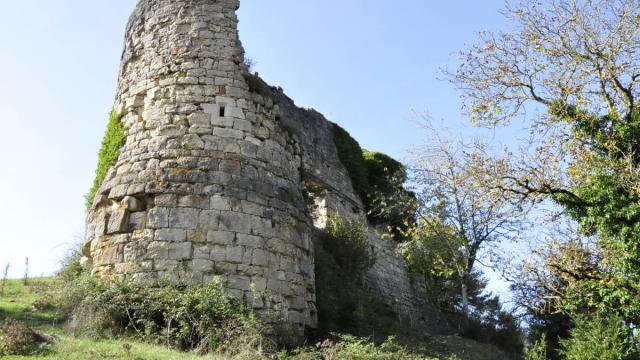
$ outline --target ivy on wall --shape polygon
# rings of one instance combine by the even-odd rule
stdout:
[[[388,224],[394,228],[401,227],[406,223],[413,221],[414,215],[411,205],[415,200],[414,194],[404,189],[403,185],[407,179],[407,173],[403,164],[385,154],[362,149],[357,141],[345,130],[339,126],[335,124],[334,139],[338,152],[339,159],[349,173],[354,189],[361,199],[364,205],[370,222],[377,224]]]
[[[109,116],[108,126],[104,136],[98,158],[98,164],[96,169],[94,182],[89,192],[86,196],[86,207],[88,211],[91,208],[97,192],[105,179],[108,171],[115,163],[120,155],[120,151],[126,140],[126,127],[121,121],[122,116],[112,109]]]

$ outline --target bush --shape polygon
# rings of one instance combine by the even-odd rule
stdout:
[[[533,344],[527,350],[525,354],[525,360],[548,360],[547,354],[548,356],[546,336],[543,334],[540,339]]]
[[[33,330],[28,326],[21,322],[13,320],[6,320],[0,328],[0,357],[4,355],[36,355],[42,353],[45,349],[48,342],[43,336]]]
[[[354,189],[362,201],[370,221],[376,224],[388,224],[393,228],[404,228],[415,221],[415,193],[405,190],[403,186],[407,179],[406,169],[401,163],[382,153],[363,150],[357,141],[351,137],[349,133],[339,126],[334,124],[334,140],[340,160],[347,170],[351,179]],[[393,235],[399,235],[395,231]]]
[[[401,345],[392,337],[388,338],[381,344],[377,347],[373,341],[362,338],[355,337],[347,335],[336,335],[337,341],[326,340],[314,346],[316,347],[299,349],[291,354],[281,354],[279,360],[320,360],[324,359],[339,360],[396,360],[400,359],[415,360],[427,360],[431,358],[409,351],[406,347]]]
[[[91,208],[97,192],[105,179],[109,169],[114,165],[118,158],[122,147],[126,141],[126,127],[121,121],[121,116],[113,109],[110,114],[107,130],[102,141],[102,145],[99,154],[98,164],[96,169],[94,182],[89,192],[86,196],[86,207],[88,211]]]
[[[95,284],[89,285],[80,283],[79,287],[85,292],[83,299],[73,314],[68,328],[77,334],[97,336],[135,335],[147,340],[172,346],[182,350],[197,349],[202,352],[232,350],[229,346],[237,339],[248,335],[259,336],[258,321],[240,303],[226,294],[223,282],[218,278],[205,285],[181,284],[171,282],[150,284],[123,282],[113,283],[109,285]]]
[[[256,93],[261,95],[267,98],[271,98],[273,95],[270,87],[265,81],[261,79],[257,73],[253,74],[243,74],[244,79],[249,87],[250,92]]]
[[[375,262],[374,254],[371,252],[367,243],[367,224],[352,220],[341,221],[338,217],[334,215],[329,218],[326,229],[328,236],[324,239],[323,246],[334,258],[338,266],[347,271],[348,273],[357,278],[365,271],[372,267]]]
[[[364,336],[375,334],[378,338],[399,332],[398,319],[396,314],[376,298],[363,289],[362,282],[362,275],[375,263],[375,259],[366,242],[367,230],[365,224],[354,221],[341,221],[333,215],[329,221],[325,238],[315,244],[316,303],[318,308],[319,328],[313,339],[323,338],[332,332],[342,332]]]
[[[618,316],[611,316],[597,315],[593,317],[579,316],[575,317],[575,326],[571,333],[571,339],[560,340],[561,348],[560,352],[565,360],[626,360],[637,359],[638,355],[630,330]]]
[[[363,154],[363,151],[358,142],[345,130],[336,124],[334,126],[334,140],[340,160],[347,170],[351,179],[354,189],[366,206],[370,192],[368,180],[367,168]]]

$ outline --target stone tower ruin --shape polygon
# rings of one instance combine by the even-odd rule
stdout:
[[[365,219],[362,203],[354,190],[347,172],[339,160],[333,138],[334,125],[317,112],[298,108],[280,89],[270,88],[249,71],[237,30],[238,0],[140,0],[127,26],[115,107],[126,128],[126,141],[97,194],[88,214],[83,261],[97,277],[139,280],[187,277],[199,282],[206,282],[216,276],[225,276],[229,293],[253,306],[259,315],[276,309],[297,336],[302,336],[304,328],[317,326],[313,245],[315,229],[324,226],[326,213],[334,212],[346,217]],[[393,244],[382,241],[372,227],[369,240],[378,260],[366,277],[366,286],[409,324],[433,330],[443,326],[439,315],[430,305],[395,253]],[[309,215],[303,195],[303,180],[311,180],[323,190],[315,201],[320,209]],[[253,298],[254,291],[269,292],[269,300]]]

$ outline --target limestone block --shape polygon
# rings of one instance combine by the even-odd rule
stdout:
[[[128,224],[128,211],[123,208],[118,208],[112,211],[110,215],[109,220],[107,227],[107,234],[113,234],[123,232],[127,230]]]
[[[196,208],[205,209],[209,207],[209,200],[206,196],[192,195],[187,195],[179,197],[178,202],[178,206],[183,207],[192,207]]]
[[[214,127],[212,132],[213,136],[216,136],[224,138],[243,139],[244,135],[243,131],[238,130],[230,128],[216,127]]]
[[[256,291],[262,291],[266,290],[267,285],[267,281],[265,278],[261,277],[253,276],[251,279],[251,283],[253,284]]]
[[[188,242],[183,242],[179,243],[169,243],[169,259],[176,260],[186,260],[191,259],[192,255],[192,247],[193,249],[192,243]]]
[[[144,209],[143,204],[141,201],[136,198],[132,196],[125,196],[121,202],[122,207],[130,212],[136,212],[140,211]]]
[[[198,150],[199,149],[204,149],[205,144],[203,140],[198,135],[194,134],[186,134],[182,139],[182,140],[181,144],[183,148],[190,149]]]
[[[256,235],[270,237],[275,235],[275,230],[272,224],[271,220],[263,218],[256,216],[251,216],[250,220],[251,222],[251,232]]]
[[[239,118],[234,120],[233,128],[245,132],[250,132],[252,129],[252,125],[250,121],[244,120],[244,115],[240,109],[237,109],[238,114],[242,114],[242,117],[238,116],[235,116]]]
[[[290,309],[302,311],[306,309],[308,305],[307,304],[307,300],[302,296],[295,296],[288,299],[288,304]]]
[[[305,319],[304,315],[300,311],[290,310],[288,313],[288,320],[290,323],[294,323],[301,324],[305,323]]]
[[[216,210],[205,210],[200,213],[198,222],[199,224],[199,228],[203,230],[218,230],[221,214],[220,216],[220,211]]]
[[[258,204],[249,201],[243,200],[242,199],[241,204],[242,212],[258,216],[263,216],[265,212],[265,208],[262,206]]]
[[[210,254],[210,248],[207,246],[196,246],[198,247],[194,247],[194,251],[193,258],[196,259],[200,259],[209,260],[211,255]]]
[[[188,116],[188,121],[190,126],[209,127],[210,127],[211,123],[211,114],[203,113],[193,113]]]
[[[229,275],[228,278],[228,286],[230,289],[247,290],[250,288],[251,280],[251,278],[246,276],[236,275]]]
[[[267,266],[269,263],[270,255],[271,254],[266,251],[259,249],[254,249],[252,253],[252,258],[251,263],[252,265],[263,266]]]
[[[257,236],[242,234],[238,234],[237,237],[237,245],[245,246],[248,248],[259,248],[263,247],[264,243],[264,242],[263,238]]]
[[[214,210],[219,210],[228,211],[232,210],[230,200],[226,197],[224,197],[220,195],[215,195],[211,197],[210,202],[210,208]]]
[[[188,265],[189,269],[195,272],[203,272],[201,273],[211,272],[213,269],[214,265],[213,261],[209,260],[201,259],[195,259],[190,261]]]
[[[216,262],[216,265],[218,265],[218,262],[222,262],[226,261],[227,257],[227,248],[224,246],[220,246],[216,245],[211,248],[210,257],[210,259]]]
[[[228,262],[235,263],[242,263],[244,252],[244,247],[240,246],[231,246],[226,248],[226,259]]]
[[[163,228],[167,228],[169,225],[169,212],[170,212],[169,208],[160,207],[156,207],[151,209],[148,213],[147,225],[151,228],[156,228],[154,229]]]
[[[176,205],[177,203],[177,196],[174,194],[161,194],[155,196],[155,205],[160,207],[165,206],[172,207]]]
[[[130,213],[128,221],[129,229],[132,230],[141,230],[145,228],[146,224],[147,217],[147,213],[143,211],[139,211],[141,212]]]
[[[236,237],[236,233],[225,231],[209,231],[207,234],[207,241],[212,244],[223,245],[231,245]]]
[[[169,223],[169,227],[175,228],[190,229],[194,229],[197,227],[199,219],[199,212],[197,209],[189,208],[174,208],[170,210]]]
[[[157,241],[180,242],[186,241],[186,231],[182,229],[169,228],[167,229],[157,229],[155,232],[154,239]]]
[[[150,243],[147,247],[146,259],[167,259],[169,255],[169,242],[160,242],[156,241]]]
[[[176,260],[161,259],[159,260],[154,260],[153,265],[154,263],[154,270],[159,271],[167,271],[171,273],[173,273],[178,267],[180,263]],[[172,278],[176,275],[175,274],[171,274],[171,278]]]
[[[225,211],[220,212],[220,222],[219,226],[220,230],[236,232],[246,234],[251,234],[251,219],[248,215],[235,212]]]
[[[218,128],[232,128],[234,123],[234,119],[230,118],[222,117],[213,117],[211,121],[211,125]]]
[[[207,231],[201,230],[187,230],[187,237],[188,241],[199,244],[203,244],[207,242],[206,237],[207,239]]]

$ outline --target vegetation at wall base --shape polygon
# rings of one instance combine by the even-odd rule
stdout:
[[[120,155],[120,151],[126,140],[126,127],[121,121],[121,115],[118,114],[114,108],[110,113],[107,129],[103,139],[101,148],[98,155],[98,164],[96,169],[94,182],[89,192],[86,196],[86,208],[90,209],[96,196],[97,192],[105,179],[108,171],[115,163]]]

